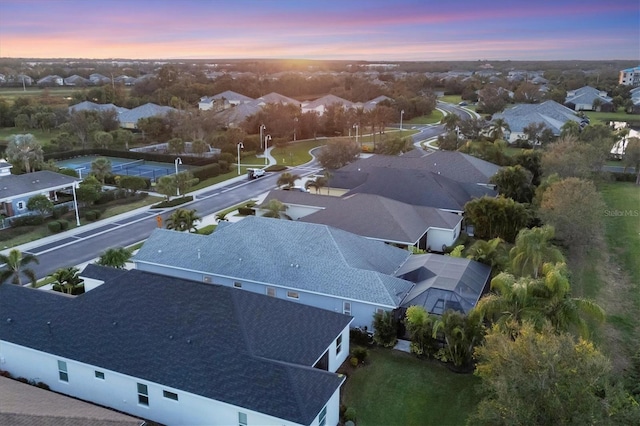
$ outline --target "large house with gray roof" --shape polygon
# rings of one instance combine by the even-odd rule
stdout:
[[[282,190],[272,190],[265,199],[263,205],[267,204],[272,199],[276,199],[287,206],[286,215],[293,220],[326,225],[344,230],[362,236],[404,248],[415,247],[423,250],[440,252],[445,248],[454,244],[461,232],[462,216],[457,214],[430,207],[417,206],[372,194],[360,193],[339,197],[312,194],[306,192]],[[258,209],[257,215],[263,210]]]
[[[568,91],[564,104],[566,106],[576,111],[593,111],[591,110],[606,112],[616,111],[612,101],[612,98],[608,97],[606,91],[602,91],[589,86],[585,86],[578,89]]]
[[[552,100],[548,100],[540,104],[522,104],[516,105],[502,112],[493,115],[492,120],[502,119],[508,124],[509,128],[505,133],[505,138],[509,143],[513,143],[519,140],[526,140],[527,136],[523,130],[528,126],[535,123],[541,123],[547,128],[556,136],[560,135],[563,125],[569,121],[573,121],[581,125],[584,120],[577,115],[575,111]]]
[[[325,225],[251,216],[232,224],[222,223],[212,235],[202,235],[159,229],[155,230],[132,260],[137,269],[158,274],[229,287],[262,294],[353,316],[352,326],[372,329],[373,315],[378,312],[393,311],[408,307],[404,302],[413,289],[414,298],[418,297],[415,291],[416,283],[399,275],[418,278],[422,283],[428,275],[410,272],[424,267],[419,261],[415,267],[407,266],[409,259],[417,259],[424,255],[412,255],[406,250]],[[455,301],[462,297],[475,304],[487,287],[490,271],[489,267],[467,259],[461,259],[458,269],[477,268],[487,273],[475,275],[474,296],[459,293],[468,285],[456,287],[451,282],[432,280],[421,287],[422,293],[432,289],[429,283],[438,286],[446,282],[437,300],[429,299],[433,306],[424,305],[429,312],[441,305],[453,308],[465,306]]]
[[[178,110],[172,107],[166,106],[162,106],[152,103],[148,103],[129,110],[120,114],[118,118],[120,122],[120,126],[127,129],[137,129],[137,124],[140,119],[154,117],[162,117],[171,112],[177,112]]]
[[[349,354],[349,316],[236,289],[131,270],[114,274],[98,287],[78,297],[12,285],[0,286],[0,366],[14,376],[44,382],[54,391],[135,416],[168,425],[314,425],[337,424],[339,420],[339,396],[344,377],[334,373]],[[93,265],[82,273],[86,276],[109,276],[94,270],[102,268]]]

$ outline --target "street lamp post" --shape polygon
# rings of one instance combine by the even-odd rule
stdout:
[[[271,136],[270,135],[266,135],[264,139],[264,151],[265,165],[269,164],[268,163],[268,141],[272,140]]]
[[[240,174],[240,150],[245,148],[244,147],[242,141],[237,144],[237,172],[239,176]]]
[[[260,131],[260,137],[261,149],[263,146],[263,130],[266,130],[266,128],[264,124],[261,124],[259,129]]]
[[[76,192],[76,188],[77,182],[75,182],[72,186],[73,200],[75,213],[76,223],[77,228],[81,225],[79,216],[77,198]]]
[[[403,124],[402,126],[403,120],[403,118],[404,110],[401,110],[400,115],[400,129],[402,132],[403,128]]]
[[[175,166],[176,183],[177,195],[178,196],[180,196],[180,192],[178,184],[178,175],[179,171],[178,169],[178,165],[182,165],[182,161],[180,157],[177,157],[174,162]]]
[[[358,142],[358,136],[359,136],[358,132],[359,128],[359,123],[358,125],[357,123],[353,125],[353,127],[355,130],[355,135],[356,145]]]
[[[296,116],[294,119],[294,124],[293,139],[294,143],[296,140],[296,131],[298,120],[298,119]]]

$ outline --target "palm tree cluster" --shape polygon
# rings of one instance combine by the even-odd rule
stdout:
[[[55,283],[53,285],[53,290],[69,294],[76,294],[84,292],[83,285],[84,287],[83,280],[79,276],[79,269],[76,267],[68,267],[64,268],[60,268],[50,276],[55,279]]]
[[[23,253],[16,249],[12,249],[8,255],[0,254],[0,264],[4,264],[3,268],[0,271],[0,284],[1,284],[10,279],[12,284],[19,285],[23,285],[22,275],[28,278],[32,285],[35,286],[37,280],[35,272],[31,269],[26,267],[29,263],[40,263],[36,256],[27,253]]]
[[[166,228],[182,232],[186,231],[191,232],[197,232],[196,223],[200,221],[201,219],[197,214],[195,209],[191,210],[181,208],[174,211],[169,217],[166,222]]]

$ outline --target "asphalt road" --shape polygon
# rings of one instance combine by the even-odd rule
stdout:
[[[157,226],[156,218],[158,211],[149,210],[126,218],[114,221],[105,220],[102,226],[79,233],[72,236],[61,236],[61,240],[45,242],[31,247],[26,252],[36,255],[39,260],[39,265],[31,264],[28,266],[34,270],[38,279],[44,278],[60,268],[85,263],[97,257],[108,248],[127,246],[145,240]],[[280,173],[269,173],[265,177],[255,180],[245,180],[199,193],[192,202],[179,206],[183,208],[196,209],[198,215],[203,217],[256,197],[276,187],[276,182]],[[313,161],[309,164],[289,169],[289,172],[303,176],[319,172],[321,168]],[[163,209],[160,214],[164,221],[175,209]]]

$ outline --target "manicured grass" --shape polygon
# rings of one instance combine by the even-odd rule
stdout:
[[[584,111],[584,112],[590,120],[592,124],[598,122],[607,124],[610,121],[640,121],[640,117],[637,116],[639,115],[627,114],[622,107],[615,112],[602,112]]]
[[[309,162],[312,158],[309,152],[312,149],[324,145],[328,142],[328,139],[313,139],[293,143],[293,142],[283,146],[278,146],[271,151],[271,155],[275,158],[278,164],[290,166],[297,166]]]
[[[424,116],[416,117],[410,120],[406,120],[405,123],[409,125],[414,124],[434,124],[440,122],[444,116],[440,111],[434,110],[430,115]]]
[[[473,375],[453,373],[443,366],[430,361],[420,360],[412,355],[394,350],[384,349],[372,349],[365,367],[360,367],[351,373],[343,388],[343,404],[356,409],[358,426],[377,425],[464,425],[469,414],[473,412],[479,401],[479,396],[476,392],[476,387],[481,381]]]
[[[26,88],[26,92],[23,88],[11,87],[13,88],[0,88],[0,98],[6,100],[9,105],[12,105],[15,100],[20,97],[27,98],[40,98],[46,95],[51,98],[45,102],[48,104],[59,104],[68,105],[69,99],[76,92],[89,89],[78,88],[62,87],[58,88],[54,87],[45,89],[36,87],[30,87]]]
[[[638,262],[640,258],[640,187],[631,182],[616,182],[601,185],[600,190],[607,207],[605,213],[605,231],[608,244],[611,251],[627,272],[635,286],[635,304],[638,309],[637,316],[640,321],[640,268]]]
[[[238,176],[245,176],[246,178],[248,168],[254,168],[255,166],[250,167],[248,166],[241,165],[240,170],[240,174],[238,174],[236,165],[232,165],[232,170],[224,174],[219,175],[213,178],[211,178],[201,181],[196,185],[190,188],[187,192],[191,192],[196,190],[205,188],[215,184],[220,183]]]
[[[19,134],[32,134],[35,138],[38,141],[44,146],[51,144],[51,139],[55,138],[62,132],[57,129],[53,129],[50,131],[44,131],[37,129],[29,129],[24,131],[20,129],[13,127],[5,127],[0,129],[0,140],[8,140],[9,136]]]
[[[444,95],[446,96],[439,97],[438,100],[444,102],[453,104],[457,104],[456,105],[462,101],[462,99],[460,95]]]

